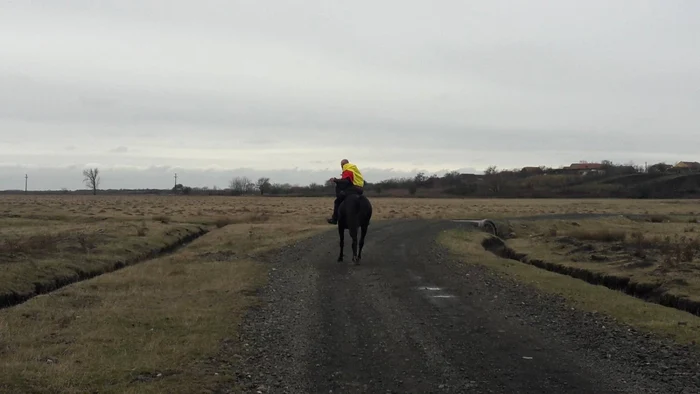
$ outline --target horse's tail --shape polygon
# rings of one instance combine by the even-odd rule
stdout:
[[[362,196],[362,197],[358,203],[358,215],[361,223],[368,224],[371,218],[372,214],[372,204],[366,196]]]

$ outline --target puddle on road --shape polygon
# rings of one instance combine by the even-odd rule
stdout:
[[[421,285],[420,282],[423,282],[423,277],[409,269],[407,272],[411,278],[415,285],[414,289],[424,294],[431,302],[435,303],[438,301],[435,299],[453,299],[457,297],[450,294],[445,291],[445,288],[437,286],[431,285]]]
[[[428,286],[420,286],[416,288],[419,290],[431,292],[439,292],[443,290],[444,289],[440,287]],[[446,294],[430,294],[429,297],[434,298],[455,298],[455,296],[454,295]]]

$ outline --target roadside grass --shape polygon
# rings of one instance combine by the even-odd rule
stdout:
[[[226,226],[223,231],[215,231],[208,235],[208,240],[216,244],[217,248],[212,248],[209,244],[197,242],[188,245],[187,250],[202,257],[213,256],[240,256],[251,257],[272,248],[280,247],[294,241],[308,237],[316,233],[335,228],[328,225],[302,225],[278,223],[239,223]]]
[[[593,272],[629,278],[650,288],[657,288],[664,293],[700,302],[700,224],[690,222],[685,218],[664,217],[664,220],[632,220],[623,218],[590,219],[575,221],[513,221],[516,237],[505,241],[509,247],[532,258],[567,266],[581,268]]]
[[[261,252],[333,227],[323,221],[332,209],[331,198],[148,196],[0,196],[0,285],[27,286],[61,277],[63,269],[81,272],[96,264],[113,262],[168,243],[192,229],[204,226],[211,231],[175,253],[71,285],[0,312],[0,392],[75,393],[93,392],[110,393],[200,392],[232,382],[235,369],[210,361],[226,343],[237,343],[237,328],[245,309],[257,303],[253,293],[266,282],[266,267],[254,260]],[[682,215],[694,219],[697,202],[686,200],[658,202],[623,200],[485,200],[373,198],[374,220],[405,218],[489,218],[564,213],[648,213],[649,209],[660,215]],[[480,253],[491,258],[501,260],[482,249]]]
[[[441,234],[437,240],[466,264],[479,264],[501,273],[543,292],[563,296],[573,307],[590,312],[602,313],[637,329],[673,339],[684,344],[700,344],[700,318],[691,314],[638,299],[605,287],[592,285],[578,279],[555,273],[526,264],[497,256],[483,249],[481,242],[490,235],[479,232],[456,230],[450,230]]]
[[[45,290],[51,290],[59,284],[65,284],[89,274],[101,273],[116,265],[125,264],[155,251],[175,245],[187,237],[202,230],[196,225],[179,224],[173,225],[155,221],[132,223],[106,222],[84,223],[15,219],[0,219],[0,293],[0,305],[12,298],[24,298]]]
[[[0,311],[0,392],[73,393],[97,392],[104,393],[181,393],[200,392],[233,382],[232,370],[220,370],[206,361],[217,354],[223,342],[237,340],[236,330],[246,308],[255,304],[254,291],[266,282],[266,267],[254,261],[254,254],[310,235],[329,226],[299,226],[279,224],[236,224],[215,230],[201,237],[176,253],[72,285],[46,295],[38,296],[23,304]]]

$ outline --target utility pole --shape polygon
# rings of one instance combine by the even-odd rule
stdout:
[[[177,185],[177,173],[174,174],[175,184],[175,188]]]
[[[28,174],[25,174],[25,192],[26,194],[28,190],[27,185],[28,187]]]

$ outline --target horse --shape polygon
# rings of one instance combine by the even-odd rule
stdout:
[[[348,229],[352,240],[352,250],[353,254],[352,261],[358,266],[362,256],[362,251],[365,239],[372,214],[372,206],[368,198],[363,195],[352,194],[347,196],[339,206],[338,211],[338,221],[337,226],[340,240],[339,241],[340,251],[337,261],[342,263],[343,259],[344,239],[345,229]],[[358,226],[361,230],[361,234],[359,242],[359,251],[358,248],[357,234]]]

